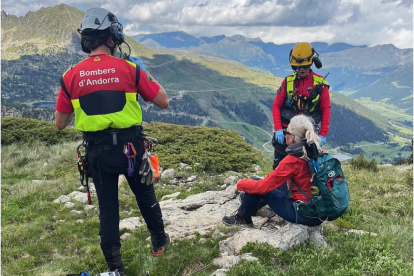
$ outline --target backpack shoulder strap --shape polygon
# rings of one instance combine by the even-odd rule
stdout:
[[[295,185],[298,189],[305,197],[310,203],[313,200],[309,198],[309,197],[303,190],[300,186],[293,181],[293,179],[289,179],[291,180],[291,184],[292,184],[294,185],[290,185],[288,192],[288,194],[287,194],[290,199],[291,194],[293,190],[293,186]]]
[[[139,85],[140,75],[140,66],[138,65],[136,65],[136,75],[135,86],[137,87]]]
[[[288,81],[286,76],[284,80],[285,80],[285,91],[287,94],[287,83]]]
[[[63,79],[63,75],[60,79],[60,82],[62,89],[69,99],[71,99],[70,94],[68,92]]]

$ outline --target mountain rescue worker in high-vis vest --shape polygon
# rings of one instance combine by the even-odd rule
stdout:
[[[329,86],[324,77],[317,74],[312,71],[311,67],[313,62],[318,69],[322,67],[322,63],[319,58],[319,54],[312,47],[310,43],[302,42],[295,45],[295,47],[290,51],[289,60],[294,73],[285,78],[277,91],[272,110],[274,123],[274,137],[272,141],[274,148],[274,161],[273,168],[276,168],[281,160],[287,155],[286,148],[285,136],[283,132],[289,124],[291,118],[297,115],[305,114],[313,118],[315,122],[315,132],[318,133],[321,140],[320,146],[326,143],[326,137],[329,129],[330,111],[331,106],[329,92]]]
[[[170,243],[170,237],[165,233],[160,206],[157,201],[152,183],[141,183],[141,176],[139,170],[144,150],[142,132],[142,110],[137,100],[138,95],[162,109],[168,108],[169,102],[165,91],[146,70],[139,58],[131,58],[127,60],[115,57],[120,45],[125,42],[122,26],[111,12],[102,8],[93,8],[86,11],[80,29],[82,50],[91,55],[63,74],[56,106],[55,123],[59,130],[64,129],[70,122],[74,112],[76,128],[82,131],[86,145],[88,166],[90,174],[93,179],[99,202],[99,209],[101,248],[107,263],[109,271],[126,272],[120,252],[118,184],[119,174],[124,174],[132,191],[136,198],[137,203],[151,235],[153,257],[162,253]],[[126,146],[132,152],[128,158],[125,152]],[[132,163],[129,157],[134,158]]]

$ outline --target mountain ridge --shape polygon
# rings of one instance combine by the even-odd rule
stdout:
[[[132,36],[134,38],[138,40],[142,40],[148,38],[157,37],[161,37],[165,38],[170,37],[177,34],[180,34],[187,37],[191,37],[191,40],[198,40],[202,41],[206,39],[216,38],[217,39],[230,38],[236,40],[241,39],[258,43],[269,44],[273,44],[277,46],[288,45],[293,46],[297,43],[286,43],[278,44],[271,42],[264,42],[260,37],[252,38],[240,34],[230,35],[232,36],[221,35],[209,37],[205,36],[197,37],[183,31],[172,31],[170,32],[166,32],[147,34],[140,34]],[[320,51],[322,53],[326,52],[329,47],[335,46],[333,50],[338,50],[338,48],[342,48],[342,50],[348,48],[359,47],[364,48],[369,46],[365,45],[352,45],[347,43],[341,42],[335,42],[330,44],[326,42],[315,41],[310,43],[315,45],[315,47],[321,48]],[[167,47],[164,44],[163,47]]]
[[[317,73],[324,76],[330,73],[328,81],[334,91],[350,95],[354,94],[353,99],[362,100],[357,95],[367,94],[363,90],[382,79],[391,81],[386,84],[388,88],[377,86],[380,97],[376,95],[374,99],[386,99],[389,93],[400,94],[400,98],[393,97],[393,101],[387,102],[391,109],[398,109],[402,106],[405,114],[413,115],[413,108],[406,99],[413,91],[413,84],[408,84],[409,88],[403,91],[390,84],[395,83],[402,83],[404,76],[391,73],[401,67],[411,64],[413,59],[413,48],[400,49],[391,44],[376,45],[371,47],[364,45],[357,46],[344,43],[337,43],[329,44],[325,42],[312,42],[312,46],[321,56],[323,67]],[[179,33],[191,38],[192,44],[186,44],[184,40],[180,40],[180,46],[171,43],[174,32],[164,32],[166,33],[149,34],[143,35],[139,41],[155,50],[161,47],[172,49],[186,49],[197,51],[211,52],[239,62],[250,67],[256,67],[270,72],[278,76],[285,76],[292,73],[288,58],[289,51],[294,47],[295,43],[289,43],[277,45],[271,42],[266,43],[259,39],[250,39],[240,35],[228,36],[222,36],[214,41],[208,43],[184,32]],[[408,77],[412,79],[412,70],[406,70]],[[163,40],[156,40],[162,35]],[[197,43],[193,42],[198,39]]]
[[[264,144],[268,143],[273,130],[271,108],[277,88],[282,80],[265,70],[257,68],[249,68],[237,62],[206,53],[200,52],[192,54],[183,50],[175,50],[174,56],[166,52],[161,54],[147,48],[127,35],[126,40],[131,47],[133,55],[139,55],[148,69],[166,89],[171,103],[169,110],[162,111],[144,102],[140,102],[145,113],[145,120],[179,124],[216,126],[238,131],[247,141],[263,151]],[[37,107],[32,105],[35,101],[55,101],[59,86],[58,78],[67,68],[85,58],[87,54],[81,53],[78,39],[66,40],[67,44],[60,46],[53,41],[47,47],[56,47],[54,52],[42,51],[41,46],[32,52],[24,52],[23,46],[13,59],[2,59],[2,103],[9,114],[18,114],[20,108],[22,116],[39,116],[53,120],[53,108],[46,114]],[[385,118],[381,119],[383,123],[374,122],[368,115],[363,115],[365,107],[359,106],[358,111],[353,111],[348,106],[342,107],[333,100],[333,113],[340,109],[343,116],[352,118],[365,117],[357,127],[371,130],[380,141],[387,142],[387,132],[394,128],[387,123]],[[345,127],[331,132],[332,137],[328,135],[331,145],[346,142],[370,141],[369,133],[359,132],[355,135],[343,135],[338,132],[352,133],[356,128],[350,124]],[[42,28],[44,22],[49,20],[42,15],[46,12],[42,10],[36,20],[36,12],[29,18],[35,18],[32,23],[33,28]],[[75,25],[65,25],[66,20],[62,24],[59,31],[79,38]],[[61,5],[60,9],[52,9],[56,13],[49,12],[51,16],[50,23],[56,17],[58,12],[65,14],[66,5]],[[39,45],[44,42],[47,34],[36,32]],[[240,44],[247,41],[236,36],[232,39],[222,38],[230,41],[233,40]],[[336,118],[331,124],[340,124],[341,118]],[[2,57],[7,48],[2,43]],[[352,106],[358,104],[349,99]],[[37,73],[41,67],[42,74]],[[75,13],[81,15],[80,10]],[[336,139],[342,136],[347,138]]]

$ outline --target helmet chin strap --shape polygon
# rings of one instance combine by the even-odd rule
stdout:
[[[109,48],[111,52],[111,56],[114,56],[115,49],[117,45],[115,43],[114,46],[110,47],[112,46],[110,46],[106,43],[104,43],[105,46]]]

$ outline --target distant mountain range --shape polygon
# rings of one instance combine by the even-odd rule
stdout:
[[[144,113],[144,121],[159,121],[178,124],[215,126],[238,131],[246,140],[262,151],[265,143],[269,142],[273,129],[271,110],[276,91],[282,79],[271,74],[265,69],[248,67],[221,54],[213,54],[205,49],[198,51],[185,49],[147,48],[130,37],[125,37],[134,55],[140,56],[147,68],[165,88],[170,98],[170,108],[164,111],[140,100]],[[55,102],[59,88],[59,79],[63,72],[87,56],[80,50],[79,35],[76,31],[79,25],[72,22],[80,22],[83,12],[63,4],[49,8],[42,8],[23,17],[18,17],[2,12],[1,76],[2,86],[2,115],[8,115],[39,118],[49,120],[53,119],[53,109],[40,109],[35,102]],[[388,123],[386,118],[372,111],[346,96],[332,92],[332,111],[331,130],[328,135],[328,140],[331,146],[353,143],[381,141],[385,142],[389,140],[388,132],[408,136]],[[249,50],[243,47],[248,46],[257,49],[254,43],[260,43],[260,39],[246,39],[240,36],[230,38],[220,36],[209,38],[200,38],[208,45],[218,45],[217,43],[233,40],[240,43],[239,52],[244,52],[247,61]],[[347,51],[370,49],[369,47],[356,47],[339,44],[334,47],[320,43],[321,52],[330,50],[340,54]],[[399,81],[396,85],[404,87],[409,85]],[[269,54],[264,53],[262,61],[265,63]],[[293,45],[284,45],[288,50]],[[348,50],[338,51],[348,46]],[[286,55],[286,50],[279,54]],[[180,39],[176,39],[177,46]]]
[[[354,100],[363,97],[369,97],[375,101],[384,101],[407,114],[412,116],[413,75],[412,71],[413,63],[413,49],[399,49],[390,44],[371,47],[365,45],[357,46],[344,43],[335,43],[331,45],[324,42],[313,42],[312,46],[321,56],[323,68],[315,71],[321,75],[325,75],[330,72],[328,79],[332,90],[350,95]],[[223,35],[209,38],[203,37],[198,38],[184,32],[161,33],[132,36],[139,42],[154,49],[161,47],[172,49],[189,49],[195,51],[209,52],[222,55],[251,67],[257,67],[271,72],[277,76],[283,77],[292,73],[288,59],[289,53],[296,43],[291,43],[278,45],[271,42],[265,43],[259,38],[251,39],[238,35],[227,37]],[[374,85],[376,83],[382,83],[386,86]],[[393,85],[393,84],[404,83],[404,85]],[[368,87],[374,86],[366,91]],[[375,93],[372,92],[375,87]]]
[[[178,32],[170,32],[162,33],[137,35],[132,37],[144,45],[150,47],[162,47],[174,49],[193,49],[216,53],[241,62],[248,66],[255,67],[259,67],[270,71],[276,75],[283,76],[287,68],[291,71],[288,60],[288,53],[294,47],[295,43],[291,43],[278,45],[271,42],[265,43],[259,38],[250,39],[241,35],[236,35],[228,37],[224,35],[209,37],[202,37],[198,38],[179,30]],[[344,43],[337,43],[330,45],[324,42],[316,42],[311,45],[321,54],[324,53],[337,52],[355,48],[366,48],[366,45],[360,46],[355,46]]]
[[[292,43],[278,45],[271,42],[267,43],[263,42],[260,38],[248,38],[241,35],[236,35],[229,37],[222,35],[210,37],[202,37],[198,38],[182,31],[178,31],[176,32],[169,32],[150,34],[140,34],[132,37],[141,43],[148,46],[149,42],[154,44],[150,47],[159,46],[169,48],[187,48],[204,46],[210,44],[215,44],[220,42],[233,41],[231,42],[244,41],[257,45],[267,53],[289,50],[296,44]],[[318,53],[338,52],[354,48],[366,48],[366,45],[356,46],[344,43],[335,43],[331,45],[324,42],[315,42],[311,45],[316,49],[318,49]]]

